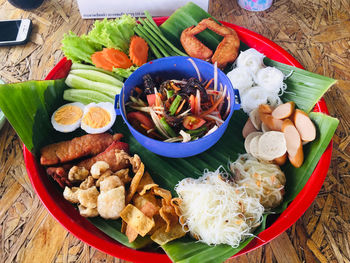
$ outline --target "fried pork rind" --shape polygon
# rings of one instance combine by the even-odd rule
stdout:
[[[78,197],[79,203],[83,206],[87,208],[96,208],[97,206],[97,199],[99,195],[100,194],[95,186],[92,187],[85,190],[80,189],[78,192]]]
[[[98,216],[98,213],[97,208],[88,208],[82,205],[80,205],[78,206],[80,214],[85,217],[94,217]]]
[[[155,242],[160,245],[163,245],[171,241],[182,237],[186,234],[183,230],[181,225],[178,223],[177,223],[168,231],[166,231],[166,227],[167,228],[165,225],[159,228],[151,235],[151,239]]]
[[[119,177],[117,176],[110,176],[104,179],[104,180],[100,182],[100,191],[101,193],[107,191],[112,190],[110,189],[116,188],[120,186],[123,186],[123,184]],[[125,201],[125,198],[124,199]]]
[[[130,162],[130,164],[131,164],[133,168],[133,172],[136,173],[137,173],[138,169],[139,170],[142,163],[140,158],[136,153],[134,156],[129,158]]]
[[[116,219],[120,217],[120,212],[124,209],[125,205],[125,190],[124,186],[119,186],[119,187],[111,189],[107,191],[102,191],[99,195],[97,199],[97,210],[101,217],[105,218],[106,219]]]
[[[91,174],[94,179],[99,179],[100,175],[102,174],[110,168],[109,164],[107,162],[103,161],[98,161],[92,165],[90,171]]]
[[[80,185],[79,187],[81,188],[79,189],[86,190],[94,186],[95,186],[95,180],[91,177],[93,176],[88,176]]]
[[[141,161],[140,166],[132,180],[130,186],[126,199],[126,203],[129,203],[131,200],[133,196],[136,192],[138,186],[144,173],[144,165]]]
[[[108,177],[112,175],[112,171],[110,170],[105,171],[101,176],[100,174],[100,176],[97,180],[95,184],[96,184],[97,187],[100,187],[100,182],[101,182]]]
[[[121,180],[124,183],[122,184],[126,184],[132,181],[132,179],[129,175],[129,170],[127,167],[126,169],[122,169],[114,173],[114,175],[118,176]]]
[[[63,195],[65,199],[72,203],[79,203],[78,196],[78,191],[81,190],[77,187],[74,187],[70,188],[66,186],[64,190]]]
[[[89,175],[89,171],[83,167],[73,166],[69,171],[68,175],[68,179],[73,182],[77,182],[85,180],[88,176]]]
[[[155,224],[154,220],[148,217],[137,208],[134,206],[130,204],[128,204],[123,210],[120,214],[120,215],[125,222],[139,234],[143,237],[153,228]]]

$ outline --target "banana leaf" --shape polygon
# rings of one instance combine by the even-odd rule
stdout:
[[[30,151],[37,153],[40,148],[50,143],[53,143],[55,137],[60,137],[55,140],[59,140],[63,136],[52,128],[50,117],[54,111],[63,103],[63,92],[67,87],[64,82],[64,80],[52,80],[48,81],[32,81],[10,84],[0,84],[0,107],[10,123],[16,131],[22,141]]]
[[[264,58],[264,64],[275,67],[282,71],[286,75],[292,74],[284,81],[287,85],[287,92],[283,93],[282,99],[285,101],[294,101],[299,109],[309,112],[314,108],[315,102],[319,100],[330,87],[336,83],[336,80],[304,70],[275,61],[268,58]]]
[[[116,240],[122,244],[128,247],[135,249],[139,249],[144,247],[154,242],[148,237],[150,236],[141,237],[140,235],[134,242],[130,243],[129,244],[128,238],[122,233],[120,231],[122,224],[120,220],[106,220],[100,217],[95,217],[97,218],[88,218],[89,221],[102,231],[106,233],[112,238]]]

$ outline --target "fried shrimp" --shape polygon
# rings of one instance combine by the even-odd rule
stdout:
[[[224,68],[228,63],[232,62],[237,58],[240,42],[239,38],[235,30],[217,23],[211,18],[207,18],[202,20],[197,26],[192,26],[186,29],[182,32],[180,40],[182,45],[187,53],[190,56],[209,61],[213,63],[217,62],[218,68]],[[223,39],[217,47],[214,53],[194,36],[196,35],[205,30],[205,29],[209,29],[221,36],[223,36]]]

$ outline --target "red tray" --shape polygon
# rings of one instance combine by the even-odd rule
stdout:
[[[81,240],[103,252],[122,259],[135,262],[170,262],[170,259],[165,254],[135,250],[125,247],[98,229],[86,219],[82,217],[76,209],[68,202],[64,199],[62,194],[50,180],[43,169],[32,154],[24,147],[23,154],[29,178],[38,196],[55,219],[59,222],[71,233]],[[311,204],[320,190],[325,179],[330,164],[332,148],[332,140],[321,157],[317,166],[303,189],[273,224],[261,233],[241,251],[233,256],[235,257],[253,250],[267,243],[282,233],[298,220]],[[302,65],[285,50],[270,40],[258,34],[244,28],[225,22],[221,23],[236,30],[241,40],[241,41],[263,53],[268,57],[279,62],[302,68]],[[66,77],[71,66],[71,62],[63,58],[51,71],[45,79],[56,79]],[[328,113],[328,110],[324,100],[322,98],[315,106],[314,111]],[[164,22],[167,18],[163,17],[154,19],[158,25]]]

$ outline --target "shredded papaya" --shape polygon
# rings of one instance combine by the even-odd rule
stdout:
[[[148,54],[148,49],[149,49],[148,45],[144,39],[138,36],[134,36],[131,38],[129,50],[129,55],[132,61],[135,65],[140,66],[146,63],[147,62]]]
[[[225,98],[224,96],[221,96],[214,104],[213,106],[204,112],[200,115],[201,117],[206,115],[209,114],[215,110],[218,106]]]
[[[176,115],[180,112],[184,105],[186,101],[185,99],[184,99],[176,111],[175,114]]]
[[[213,78],[209,80],[205,87],[205,89],[208,89],[211,84],[213,80]]]
[[[104,48],[103,51],[102,50],[104,56],[107,61],[113,64],[113,67],[117,68],[121,68],[126,69],[132,66],[132,63],[128,56],[123,52],[117,49],[111,48]]]

